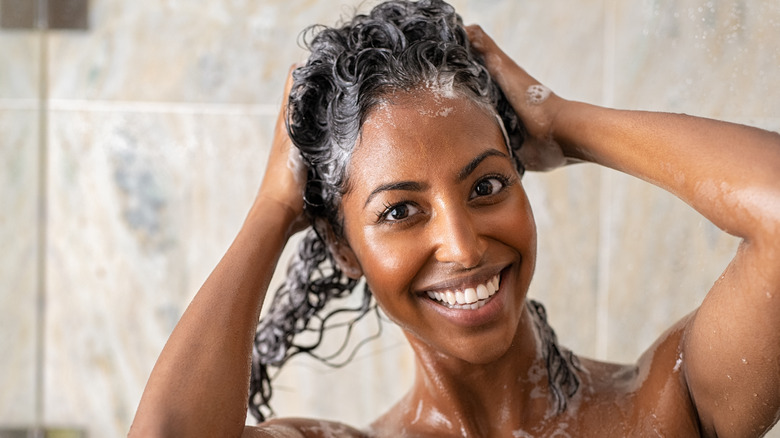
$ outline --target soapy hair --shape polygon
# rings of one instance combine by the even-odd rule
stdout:
[[[313,26],[302,32],[304,43],[311,52],[307,62],[293,72],[294,83],[289,97],[287,120],[288,132],[308,168],[304,197],[304,210],[313,225],[305,234],[289,267],[286,281],[275,294],[268,313],[258,324],[253,352],[249,400],[250,413],[261,423],[273,413],[269,405],[272,392],[270,367],[279,369],[293,356],[306,353],[334,366],[333,357],[320,355],[317,351],[332,318],[349,312],[354,315],[348,323],[347,338],[354,323],[369,313],[378,312],[367,285],[356,291],[359,282],[346,276],[329,250],[328,239],[342,238],[341,200],[347,185],[346,169],[362,125],[370,112],[394,93],[434,87],[457,93],[495,111],[505,128],[508,145],[518,172],[525,171],[517,153],[525,137],[524,127],[504,95],[487,71],[480,56],[472,50],[460,18],[449,4],[439,0],[404,1],[397,0],[381,3],[366,14],[360,14],[338,27]],[[579,383],[570,363],[559,351],[554,335],[537,303],[532,308],[541,328],[552,391],[560,409],[565,409],[566,399],[574,393]],[[359,305],[348,306],[343,303],[354,294],[362,294]],[[300,340],[313,333],[307,343]]]

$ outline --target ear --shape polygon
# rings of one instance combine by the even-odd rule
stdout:
[[[332,232],[329,232],[328,245],[329,250],[333,256],[338,266],[349,278],[357,280],[364,274],[361,267],[354,252],[346,241],[343,239],[335,237]]]

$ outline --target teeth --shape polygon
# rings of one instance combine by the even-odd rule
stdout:
[[[475,310],[480,308],[486,303],[487,299],[496,293],[499,287],[500,277],[496,275],[485,283],[479,285],[474,288],[467,288],[464,290],[450,290],[443,292],[427,291],[428,297],[448,307],[456,309],[466,309]]]
[[[457,304],[456,303],[456,299],[455,294],[451,291],[447,291],[446,294],[446,301],[451,305]]]
[[[483,285],[479,285],[476,290],[476,294],[478,299],[484,299],[488,298],[491,294],[488,292],[492,289],[494,293],[495,289],[493,287],[493,283],[494,282],[490,281],[487,287]]]
[[[470,303],[468,304],[476,303],[478,300],[478,296],[476,290],[473,288],[467,288],[464,292],[465,299],[465,303]],[[483,285],[479,285],[478,288],[481,287],[485,288],[484,287]]]

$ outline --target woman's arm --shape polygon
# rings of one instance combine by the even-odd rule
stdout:
[[[242,227],[229,249],[193,299],[175,328],[161,353],[148,381],[129,435],[141,437],[174,436],[240,437],[243,433],[247,409],[251,350],[260,309],[279,256],[289,237],[304,225],[302,191],[305,175],[303,166],[291,165],[295,157],[284,124],[285,104],[279,114],[267,168],[260,190]],[[289,77],[285,93],[285,103],[291,86]]]
[[[723,230],[742,239],[739,250],[722,277],[718,279],[688,324],[682,343],[683,363],[689,390],[705,431],[720,436],[756,436],[775,422],[780,412],[780,135],[751,127],[677,114],[613,110],[566,100],[537,87],[539,83],[519,67],[475,26],[468,29],[474,46],[484,54],[488,68],[527,126],[532,137],[526,152],[530,169],[546,169],[573,161],[590,161],[636,176],[659,186],[678,196]]]

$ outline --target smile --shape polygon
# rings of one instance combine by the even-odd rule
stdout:
[[[500,278],[500,274],[497,274],[485,283],[463,289],[454,289],[441,292],[427,291],[427,296],[432,300],[444,306],[452,309],[477,310],[486,304],[499,288]]]

